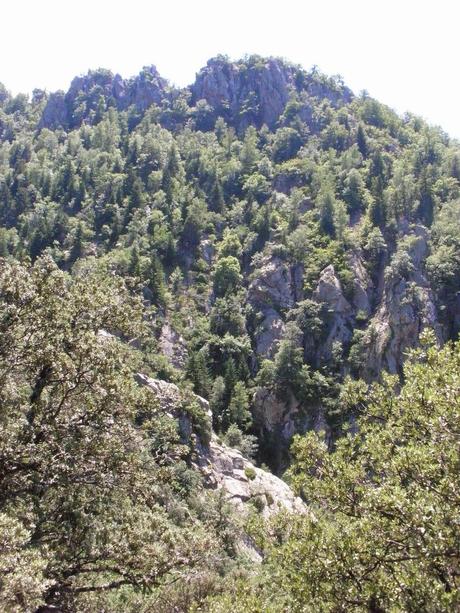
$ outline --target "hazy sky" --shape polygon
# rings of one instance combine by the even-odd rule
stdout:
[[[281,56],[309,68],[314,64],[327,74],[341,74],[348,85],[357,93],[362,89],[401,112],[409,110],[442,127],[453,136],[460,137],[460,82],[459,73],[460,45],[460,0],[278,0],[181,0],[128,0],[4,0],[1,4],[2,32],[0,39],[0,79],[13,93],[30,91],[36,87],[51,90],[67,88],[72,77],[91,68],[106,67],[125,76],[136,74],[144,65],[155,64],[164,77],[179,85],[191,84],[197,71],[212,56],[222,53],[236,59],[247,53]]]

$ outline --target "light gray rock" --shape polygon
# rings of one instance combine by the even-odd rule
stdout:
[[[271,307],[264,312],[264,318],[255,333],[256,345],[256,351],[259,356],[269,358],[273,358],[276,352],[279,342],[283,337],[285,329],[285,325],[282,318],[276,310]]]
[[[306,507],[300,498],[296,497],[286,483],[274,475],[253,465],[250,461],[243,457],[240,452],[230,448],[218,441],[217,437],[213,436],[210,445],[208,455],[202,458],[209,474],[213,479],[214,487],[221,488],[227,492],[228,500],[240,508],[244,509],[245,504],[256,498],[260,498],[263,517],[267,517],[282,509],[292,512],[305,513]]]
[[[159,345],[162,353],[166,356],[174,367],[180,370],[184,368],[187,358],[187,354],[186,343],[182,336],[166,321],[161,330],[159,341]]]
[[[353,291],[352,304],[356,312],[360,311],[368,316],[371,312],[371,304],[370,297],[374,288],[372,281],[366,269],[360,254],[354,252],[350,255],[349,262],[353,275]]]
[[[238,508],[245,509],[245,505],[255,498],[259,498],[263,501],[259,506],[263,515],[267,516],[281,509],[302,513],[306,512],[306,508],[302,501],[295,495],[286,483],[274,475],[257,467],[244,457],[240,452],[225,445],[218,440],[217,436],[213,434],[210,441],[207,445],[198,440],[195,449],[196,458],[195,463],[202,473],[206,485],[210,488],[223,490],[226,494],[227,499]],[[139,383],[148,387],[156,396],[162,409],[169,415],[181,419],[186,419],[181,411],[182,395],[180,390],[176,385],[160,380],[150,378],[140,373],[135,377]],[[208,402],[200,396],[194,396],[206,412],[211,422],[212,416]],[[192,437],[191,426],[189,421],[190,440],[197,437]],[[181,424],[181,431],[187,428],[186,424]]]
[[[254,273],[254,277],[248,289],[248,301],[255,307],[261,309],[265,307],[275,307],[287,309],[292,307],[294,303],[294,296],[290,271],[286,263],[276,256],[267,256],[264,260],[260,268]]]
[[[432,328],[440,339],[441,333],[437,318],[436,309],[432,293],[428,287],[422,287],[413,282],[402,279],[386,284],[382,301],[375,315],[371,320],[367,334],[368,344],[368,351],[365,371],[369,378],[378,377],[383,368],[393,374],[400,372],[407,350],[418,346],[420,334],[424,328]]]
[[[329,315],[328,320],[328,331],[327,338],[318,351],[318,357],[321,359],[330,359],[334,342],[338,342],[343,345],[349,342],[352,336],[353,309],[343,294],[341,284],[335,273],[333,265],[329,265],[322,271],[316,288],[313,294],[313,298],[318,302],[324,304],[327,309]]]
[[[290,268],[282,259],[276,256],[266,256],[253,275],[253,279],[248,289],[247,300],[254,310],[261,314],[261,320],[255,333],[256,349],[257,354],[263,357],[273,358],[278,345],[283,336],[285,327],[281,311],[292,308],[296,301],[297,295],[301,292],[302,278],[302,271],[301,267]]]
[[[383,369],[395,374],[400,373],[408,350],[418,346],[420,333],[426,328],[433,329],[440,343],[442,339],[442,331],[438,319],[433,293],[425,276],[423,267],[428,251],[428,232],[423,226],[411,227],[412,234],[407,234],[406,243],[412,266],[410,271],[405,277],[394,273],[388,268],[383,281],[382,298],[366,332],[366,347],[367,351],[364,374],[369,379],[378,377]],[[409,231],[404,226],[402,230]]]
[[[295,432],[295,417],[299,408],[299,404],[297,400],[291,393],[287,393],[284,398],[281,398],[273,391],[263,387],[259,387],[256,392],[253,399],[254,409],[254,416],[257,426],[269,432],[274,432],[279,431],[281,435],[286,442],[290,440]]]

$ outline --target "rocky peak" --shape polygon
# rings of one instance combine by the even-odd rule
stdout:
[[[209,60],[206,66],[200,70],[191,89],[193,102],[204,100],[220,115],[233,124],[242,129],[246,128],[249,124],[254,124],[259,127],[266,123],[270,128],[276,124],[289,98],[290,92],[295,86],[295,77],[298,69],[278,59],[272,58],[262,58],[254,56],[243,62],[231,62],[225,58],[219,57]]]
[[[138,76],[128,79],[123,79],[120,75],[104,69],[92,70],[86,74],[74,78],[67,93],[59,92],[51,94],[43,112],[39,127],[45,127],[53,129],[60,127],[66,129],[77,127],[84,122],[92,123],[100,109],[105,110],[111,105],[121,111],[133,105],[137,111],[143,112],[153,104],[160,104],[166,97],[167,81],[160,76],[155,66],[144,67]]]
[[[125,96],[120,97],[121,108],[125,108],[131,105],[135,106],[137,110],[143,112],[153,104],[160,104],[165,99],[166,95],[167,81],[161,77],[154,65],[150,65],[143,68],[139,75],[130,79],[126,82],[127,86]]]
[[[199,71],[194,84],[191,87],[193,104],[203,99],[213,108],[217,115],[222,116],[229,123],[243,131],[251,124],[259,128],[265,123],[271,129],[277,125],[292,94],[301,93],[304,100],[304,112],[300,115],[309,126],[313,121],[310,106],[308,102],[308,97],[327,98],[334,107],[350,102],[353,96],[352,92],[337,80],[328,79],[315,70],[308,73],[297,66],[288,63],[280,58],[253,56],[237,62],[232,62],[224,56],[219,56],[208,61],[207,65]]]
[[[264,124],[273,129],[278,125],[287,103],[293,93],[301,94],[302,109],[299,116],[315,131],[311,106],[307,101],[312,98],[326,98],[335,107],[352,100],[352,92],[338,82],[327,78],[314,70],[309,73],[279,58],[254,56],[233,63],[222,55],[208,61],[207,65],[198,72],[194,84],[190,86],[192,106],[204,100],[214,113],[214,117],[221,116],[230,124],[243,132],[250,124],[259,128]],[[105,69],[92,70],[85,74],[74,78],[67,93],[58,92],[49,95],[48,102],[42,114],[39,127],[73,129],[85,122],[92,123],[97,120],[99,114],[111,106],[122,111],[134,105],[137,112],[142,114],[153,104],[161,105],[171,99],[167,81],[160,76],[155,66],[151,65],[143,68],[138,76],[126,79]]]

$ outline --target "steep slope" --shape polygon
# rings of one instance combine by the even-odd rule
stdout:
[[[457,337],[460,327],[460,147],[444,133],[410,114],[402,117],[367,95],[356,96],[340,81],[276,58],[248,57],[236,62],[220,56],[209,61],[189,88],[174,89],[151,66],[130,80],[100,69],[74,79],[67,93],[35,92],[31,100],[2,91],[0,98],[0,256],[33,260],[46,251],[62,268],[78,274],[97,268],[126,277],[133,293],[143,296],[151,337],[142,347],[147,375],[190,387],[209,401],[214,428],[223,439],[236,428],[248,446],[257,437],[258,459],[280,473],[289,465],[289,446],[294,433],[324,428],[331,443],[356,414],[341,395],[348,379],[378,380],[384,369],[401,376],[406,351],[417,344],[422,329],[433,328],[440,343]]]

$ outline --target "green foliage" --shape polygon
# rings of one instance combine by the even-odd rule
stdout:
[[[227,256],[221,258],[217,261],[213,276],[213,280],[214,290],[217,296],[221,297],[238,289],[241,283],[240,265],[237,259],[233,256]]]
[[[194,392],[200,396],[207,397],[209,393],[210,381],[206,357],[205,353],[202,350],[197,352],[191,352],[188,358],[186,366],[186,373],[187,377],[192,383]]]
[[[254,435],[244,434],[237,424],[233,423],[229,427],[224,437],[224,443],[230,447],[238,449],[242,454],[246,458],[253,461],[258,449],[257,439]]]
[[[148,67],[126,85],[122,104],[110,71],[92,71],[65,95],[11,96],[0,86],[0,240],[1,274],[7,288],[16,285],[5,303],[0,349],[4,372],[5,454],[1,463],[7,473],[0,487],[16,488],[18,499],[0,508],[4,544],[0,557],[5,610],[36,610],[44,600],[68,610],[188,610],[213,590],[220,591],[230,558],[215,558],[216,550],[236,556],[222,503],[209,504],[212,522],[198,499],[197,473],[179,460],[183,452],[193,461],[193,435],[178,432],[176,421],[159,415],[156,405],[131,379],[133,370],[178,383],[184,398],[183,417],[206,442],[210,434],[207,418],[189,390],[210,399],[214,426],[223,440],[252,458],[259,442],[259,456],[278,470],[284,466],[274,456],[287,458],[288,436],[282,416],[271,433],[266,426],[267,415],[257,403],[264,394],[275,394],[280,405],[299,406],[292,427],[303,432],[323,417],[330,428],[328,442],[333,448],[340,431],[366,408],[353,400],[353,377],[382,375],[372,370],[388,348],[398,369],[404,357],[395,322],[435,320],[440,337],[457,339],[460,280],[460,156],[458,143],[411,114],[401,117],[366,94],[354,97],[341,81],[277,60],[252,56],[233,64],[219,56],[203,70],[233,75],[237,96],[222,106],[162,83],[157,103],[145,108],[162,79]],[[301,610],[303,604],[286,602],[284,587],[267,602],[236,580],[235,593],[248,610]],[[327,291],[345,310],[319,303],[317,288],[321,272],[332,265],[337,279]],[[172,582],[160,589],[152,577],[154,559],[177,561],[181,557],[194,571],[168,570],[158,581]],[[325,526],[322,513],[320,527],[309,526],[312,548],[330,538],[341,524]],[[266,97],[273,84],[271,65],[290,88]],[[36,410],[30,398],[42,372],[44,384]],[[187,548],[188,526],[196,538],[196,557]],[[94,466],[94,495],[89,493],[87,466]],[[204,554],[200,548],[201,529],[211,541]],[[61,413],[53,422],[52,414],[67,392]],[[114,591],[100,587],[127,580]],[[330,610],[317,600],[310,610]],[[179,444],[179,434],[191,444],[189,450]],[[112,570],[98,572],[109,557]],[[396,290],[404,298],[399,302],[391,300]],[[236,610],[241,603],[224,597]],[[384,329],[395,335],[387,343]],[[111,551],[120,540],[120,555]],[[341,568],[341,558],[329,566]]]
[[[38,260],[32,269],[3,261],[0,270],[0,389],[2,409],[1,436],[2,478],[0,482],[2,569],[7,580],[0,583],[0,600],[4,609],[20,611],[46,604],[80,610],[80,600],[92,594],[106,594],[124,586],[147,590],[158,589],[162,583],[180,577],[181,569],[201,563],[213,550],[212,540],[195,516],[182,525],[170,516],[174,498],[165,506],[164,493],[175,485],[173,458],[182,454],[173,419],[159,416],[155,397],[135,383],[131,370],[139,366],[140,357],[117,337],[142,337],[141,302],[130,296],[121,280],[96,273],[71,279],[48,258]]]
[[[290,472],[292,485],[309,503],[310,511],[303,516],[280,516],[274,520],[264,542],[266,561],[259,581],[234,594],[234,610],[246,603],[248,591],[257,610],[290,611],[318,610],[323,611],[450,611],[458,608],[460,600],[458,573],[459,553],[457,474],[458,470],[458,425],[460,414],[460,344],[446,346],[441,350],[433,344],[433,335],[425,334],[423,348],[413,353],[405,368],[405,383],[400,392],[395,393],[395,378],[387,377],[382,385],[354,386],[347,402],[361,408],[358,432],[340,439],[333,453],[329,453],[320,435],[313,433],[297,438],[293,446],[294,462]]]
[[[319,193],[318,200],[318,207],[320,219],[320,227],[323,232],[333,238],[335,237],[336,230],[334,222],[334,217],[335,199],[333,194],[330,189],[327,188],[323,191]]]
[[[256,472],[255,472],[254,468],[250,467],[246,467],[244,470],[245,476],[250,480],[254,480],[256,476]]]
[[[231,395],[231,397],[228,408],[228,420],[232,423],[236,424],[244,429],[248,428],[252,421],[252,417],[249,408],[249,401],[248,392],[245,385],[242,381],[237,381],[234,386]]]

